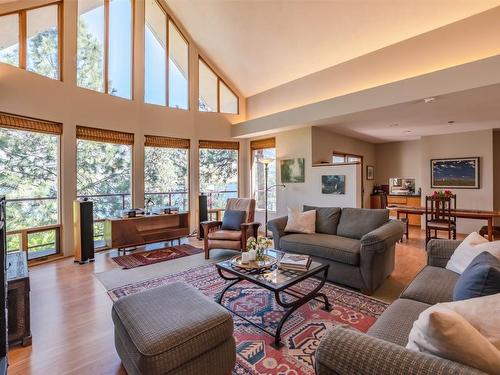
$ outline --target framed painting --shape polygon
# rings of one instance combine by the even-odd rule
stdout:
[[[437,188],[471,189],[480,189],[480,157],[471,157],[469,158],[457,158],[435,159],[431,159],[431,188]]]
[[[305,158],[298,158],[296,159],[288,159],[280,161],[281,179],[281,183],[301,183],[305,182]]]
[[[374,180],[374,166],[372,166],[368,165],[366,168],[366,176],[367,180]]]
[[[322,175],[322,194],[334,194],[341,195],[345,194],[345,175]]]

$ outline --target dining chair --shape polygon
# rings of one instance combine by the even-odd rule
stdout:
[[[426,243],[432,238],[438,238],[437,235],[439,231],[444,231],[448,233],[448,239],[456,239],[456,218],[452,214],[452,210],[456,210],[456,194],[443,196],[438,195],[426,196],[425,219],[426,239]],[[431,236],[432,231],[434,231],[434,236]]]
[[[407,241],[409,238],[409,221],[407,216],[399,219],[395,216],[390,216],[389,218],[393,220],[400,220],[404,225],[405,229],[403,235],[400,240],[400,242],[403,242],[403,237],[406,236]],[[381,208],[389,209],[390,211],[390,207],[388,207],[388,199],[387,194],[383,193],[380,195]]]

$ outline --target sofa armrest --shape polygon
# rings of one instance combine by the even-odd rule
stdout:
[[[409,350],[401,346],[376,338],[372,337],[346,326],[338,326],[326,332],[321,341],[315,355],[315,365],[316,375],[393,375],[406,374],[410,375],[425,374],[486,375],[483,372],[462,364],[428,354]]]
[[[274,246],[276,250],[280,250],[280,239],[285,233],[285,229],[287,222],[288,217],[287,216],[283,216],[283,217],[276,218],[272,220],[268,221],[267,228],[268,229],[272,232],[274,242]]]
[[[364,235],[361,239],[361,247],[367,251],[378,252],[383,252],[389,246],[393,245],[403,236],[404,232],[404,225],[401,221],[397,220],[390,220],[378,228]]]
[[[427,259],[427,264],[431,266],[440,267],[444,268],[455,250],[461,242],[460,240],[434,239],[432,239],[428,242],[426,250],[428,258]]]

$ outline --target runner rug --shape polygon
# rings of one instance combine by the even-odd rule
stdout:
[[[340,324],[348,325],[365,333],[386,308],[387,304],[358,293],[328,283],[321,289],[328,297],[333,309],[330,313],[321,309],[322,304],[314,300],[295,311],[285,324],[282,333],[282,341],[285,345],[279,351],[271,346],[273,338],[233,314],[235,324],[234,333],[236,342],[237,360],[233,375],[281,374],[294,375],[314,375],[314,353],[326,330]],[[255,323],[274,331],[283,313],[283,309],[276,303],[273,294],[248,282],[240,282],[226,292],[223,303]],[[153,288],[176,281],[183,281],[197,288],[208,297],[215,299],[225,285],[225,281],[219,277],[214,265],[210,264],[179,273],[124,286],[108,291],[113,300],[148,289]],[[296,285],[295,289],[306,288],[311,290],[318,281],[311,279]]]
[[[112,258],[118,265],[124,269],[129,269],[162,262],[174,259],[196,254],[203,252],[205,250],[194,247],[188,244],[181,244],[181,245],[148,251],[140,252],[122,256],[114,257]]]

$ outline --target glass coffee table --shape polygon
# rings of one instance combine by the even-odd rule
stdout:
[[[309,301],[314,299],[324,304],[323,310],[331,311],[331,306],[326,295],[320,292],[326,281],[328,273],[329,265],[313,261],[307,271],[286,270],[278,268],[280,259],[284,255],[280,251],[268,249],[265,253],[278,259],[278,263],[267,269],[254,270],[250,270],[238,267],[233,264],[231,259],[217,263],[216,266],[220,277],[231,282],[222,290],[218,298],[218,303],[239,317],[257,328],[274,337],[273,348],[282,348],[281,333],[284,324],[291,314]],[[266,289],[273,293],[276,301],[285,311],[283,316],[279,322],[276,331],[272,332],[260,326],[238,313],[223,304],[224,295],[231,287],[242,281],[247,281]],[[314,276],[318,280],[318,284],[311,290],[299,290],[292,288],[297,284]],[[287,301],[283,298],[284,294],[294,297],[292,301]]]

